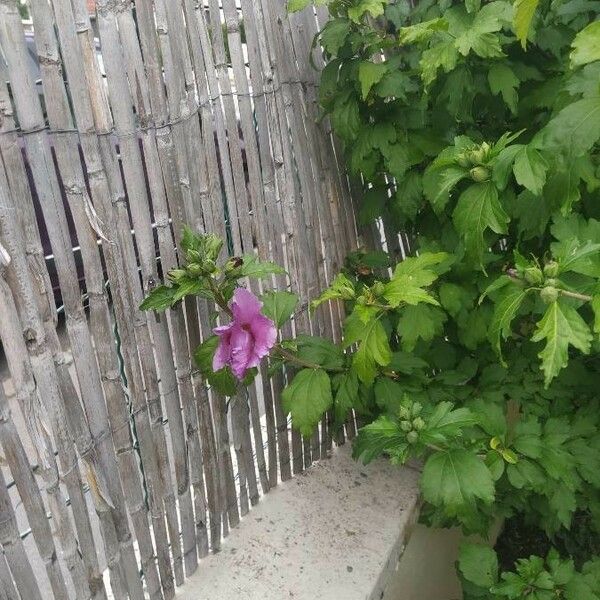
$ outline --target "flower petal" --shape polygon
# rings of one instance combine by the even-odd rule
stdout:
[[[235,290],[231,309],[232,307],[233,317],[234,321],[240,324],[249,324],[255,316],[259,314],[262,307],[262,304],[258,298],[251,292],[243,288],[239,287]]]
[[[240,327],[235,327],[232,332],[231,343],[231,360],[230,364],[232,372],[239,380],[243,379],[248,368],[248,364],[252,358],[254,347],[254,341],[250,332]]]
[[[231,357],[231,334],[234,324],[232,323],[225,326],[221,326],[213,329],[213,332],[220,338],[218,346],[213,357],[213,361],[212,365],[213,371],[217,371],[221,369],[225,366],[230,363]]]
[[[269,352],[273,347],[277,338],[277,329],[273,321],[262,314],[257,314],[251,323],[250,327],[254,340],[254,354],[258,359],[258,361],[270,353]]]

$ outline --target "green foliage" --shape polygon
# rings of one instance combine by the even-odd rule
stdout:
[[[514,571],[498,573],[498,562],[495,552],[487,546],[464,542],[460,547],[458,567],[462,579],[466,598],[551,600],[558,598],[569,600],[591,600],[599,597],[600,591],[600,559],[589,560],[578,572],[571,560],[561,559],[555,550],[551,550],[546,558],[535,556],[518,560]]]
[[[263,314],[268,317],[280,328],[288,321],[294,312],[298,303],[298,296],[293,293],[285,291],[269,291],[262,295],[261,300],[263,303]]]
[[[344,148],[350,170],[366,183],[359,214],[360,226],[383,225],[389,244],[395,232],[404,233],[413,253],[405,262],[366,264],[366,249],[348,256],[343,272],[316,302],[339,299],[346,308],[342,357],[330,372],[339,424],[352,406],[366,423],[355,440],[354,455],[367,462],[383,454],[399,465],[413,456],[424,460],[422,519],[433,525],[461,525],[466,531],[484,533],[497,517],[520,513],[551,535],[566,535],[575,513],[585,514],[600,530],[599,419],[595,413],[600,323],[600,38],[596,4],[577,1],[515,0],[424,2],[328,0],[330,19],[319,36],[327,63],[321,79],[320,102]],[[594,597],[576,587],[587,575],[575,572],[569,585],[555,574],[567,567],[539,559],[520,564],[515,573],[500,577],[491,550],[470,549],[462,554],[467,597],[545,597]]]

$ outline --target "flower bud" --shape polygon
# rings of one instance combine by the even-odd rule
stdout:
[[[401,430],[405,432],[410,432],[412,429],[412,425],[410,421],[404,420],[400,423]]]
[[[457,164],[463,168],[467,168],[471,167],[473,163],[472,163],[467,154],[468,153],[462,152],[464,153],[459,154],[456,160]]]
[[[410,431],[407,435],[407,440],[410,444],[414,444],[418,442],[419,436],[417,432],[415,431]]]
[[[377,296],[381,296],[384,292],[385,290],[385,285],[381,282],[377,281],[373,286],[372,289],[373,293]]]
[[[421,431],[425,426],[425,422],[421,417],[417,417],[412,421],[412,425],[415,431]]]
[[[473,180],[480,183],[483,182],[488,181],[490,177],[490,171],[485,167],[481,166],[477,166],[470,170],[470,175]]]
[[[549,262],[544,266],[544,275],[547,277],[553,278],[557,276],[558,274],[559,268],[559,264],[555,261],[553,260]]]
[[[545,285],[548,286],[555,287],[559,287],[559,283],[558,279],[554,278],[547,278],[545,281]]]
[[[410,410],[406,407],[405,406],[401,406],[399,410],[399,417],[402,419],[407,420],[409,419],[411,415]]]
[[[177,282],[183,278],[186,274],[186,270],[184,269],[172,269],[168,274],[168,278],[174,282]]]
[[[204,272],[203,267],[198,263],[194,262],[187,265],[187,272],[190,276],[195,277],[201,276]]]
[[[529,284],[533,285],[537,285],[542,283],[544,278],[541,269],[536,266],[532,266],[525,269],[524,274],[525,279]]]
[[[223,245],[223,240],[216,235],[210,234],[205,237],[205,246],[206,256],[209,260],[214,261],[218,258],[220,252]]]
[[[421,403],[417,402],[415,402],[412,407],[411,412],[413,417],[417,417],[421,412],[423,407]]]
[[[554,303],[557,299],[559,294],[559,290],[552,286],[546,286],[541,290],[540,295],[544,303],[549,304]]]

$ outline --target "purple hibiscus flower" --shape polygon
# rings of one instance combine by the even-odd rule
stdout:
[[[256,296],[244,288],[236,288],[231,306],[233,317],[232,321],[228,325],[217,327],[213,331],[220,338],[218,347],[213,358],[213,370],[218,371],[228,364],[233,373],[239,380],[243,379],[248,369],[258,366],[262,358],[266,356],[274,345],[277,337],[277,331],[274,322],[261,313],[262,304]]]

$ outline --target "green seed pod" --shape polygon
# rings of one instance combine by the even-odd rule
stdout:
[[[415,431],[421,431],[425,426],[425,422],[421,417],[417,417],[412,421],[412,425]]]
[[[415,402],[412,407],[411,412],[411,413],[413,417],[417,417],[421,412],[423,407],[421,403],[417,402]]]
[[[372,289],[373,293],[377,296],[381,296],[384,292],[385,290],[385,285],[381,282],[377,281],[373,286]]]
[[[212,261],[215,261],[218,257],[222,248],[223,244],[223,240],[215,235],[211,234],[206,236],[205,241],[206,257]]]
[[[538,285],[542,283],[544,278],[542,271],[537,266],[533,266],[525,269],[524,275],[525,279],[529,284],[534,285]]]
[[[407,435],[407,440],[409,444],[413,444],[417,443],[419,438],[419,434],[415,431],[410,431]]]
[[[173,269],[168,273],[168,277],[171,281],[176,282],[177,282],[183,278],[186,274],[186,270],[184,269]]]
[[[216,269],[216,265],[214,260],[209,259],[205,260],[203,267],[205,272],[205,273],[210,274],[214,273]]]
[[[552,286],[546,286],[541,290],[540,295],[544,303],[549,304],[554,303],[557,299],[559,294],[559,290]]]
[[[549,262],[544,266],[544,274],[546,277],[553,278],[557,276],[559,271],[559,264],[555,261],[553,260]]]
[[[410,432],[412,429],[412,425],[410,421],[404,420],[400,423],[401,430],[405,432]]]
[[[464,168],[468,168],[472,166],[473,164],[469,158],[468,154],[464,152],[460,154],[459,154],[456,160],[459,166],[463,167]]]
[[[490,176],[490,170],[485,167],[481,166],[477,166],[470,170],[470,176],[474,181],[479,183],[484,182],[489,180]]]
[[[199,264],[194,262],[192,263],[187,265],[186,269],[188,274],[193,277],[197,277],[203,275],[204,273],[203,267]]]

